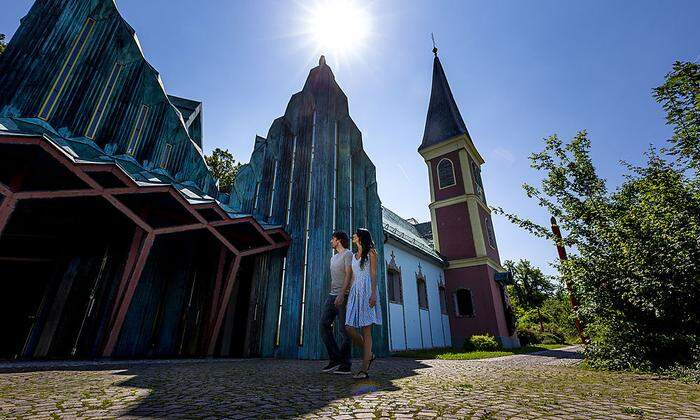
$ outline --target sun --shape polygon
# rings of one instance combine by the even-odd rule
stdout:
[[[356,53],[360,48],[366,44],[371,32],[371,20],[369,12],[356,1],[352,0],[318,0],[309,10],[310,14],[307,19],[307,30],[318,50],[323,53],[350,54]]]

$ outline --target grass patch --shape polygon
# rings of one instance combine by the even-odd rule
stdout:
[[[455,352],[451,349],[412,350],[394,353],[393,356],[420,359],[434,359],[457,360],[468,360],[489,358],[500,357],[518,354],[525,354],[539,351],[556,349],[569,346],[565,344],[541,344],[534,346],[528,346],[515,349],[502,350],[498,351],[482,351],[460,352]]]

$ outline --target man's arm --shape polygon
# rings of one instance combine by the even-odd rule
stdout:
[[[344,257],[345,262],[345,273],[343,285],[335,301],[336,306],[340,306],[344,302],[345,296],[349,287],[350,287],[350,283],[352,278],[352,268],[351,263],[349,265],[347,262],[348,260],[351,262],[351,258],[350,260]],[[352,254],[349,255],[352,258]]]

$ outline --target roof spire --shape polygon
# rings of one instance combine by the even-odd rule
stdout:
[[[431,37],[433,45],[433,47],[432,51],[437,58],[437,54],[438,50],[436,46],[436,43],[435,38],[433,33],[431,31]]]
[[[321,55],[319,61],[319,66],[322,66],[326,64],[326,60],[324,55]]]
[[[463,134],[469,135],[467,129],[453,96],[439,58],[437,55],[437,49],[435,46],[433,50],[435,56],[433,62],[433,69],[432,86],[423,139],[419,150],[442,142],[458,135]]]

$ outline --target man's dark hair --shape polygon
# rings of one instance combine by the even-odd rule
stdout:
[[[349,248],[349,238],[347,234],[343,231],[335,231],[332,236],[336,239],[340,241],[342,246],[347,249]]]

